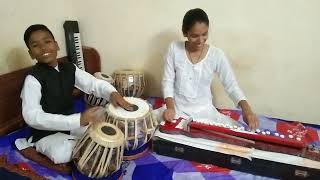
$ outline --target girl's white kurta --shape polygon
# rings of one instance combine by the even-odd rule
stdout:
[[[210,46],[204,58],[196,64],[192,64],[188,58],[185,46],[185,42],[180,41],[178,42],[172,42],[165,57],[165,63],[162,83],[162,87],[164,98],[170,97],[174,98],[176,112],[178,117],[185,116],[191,117],[194,119],[206,119],[209,121],[214,121],[232,125],[233,123],[229,118],[219,113],[212,103],[211,84],[216,73],[223,85],[230,98],[237,104],[240,100],[244,100],[246,99],[243,93],[239,87],[231,67],[223,51],[220,49]]]

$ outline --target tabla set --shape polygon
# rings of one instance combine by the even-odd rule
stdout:
[[[130,70],[117,70],[116,72],[115,70],[113,77],[110,76],[99,72],[94,73],[94,76],[98,79],[106,81],[113,85],[114,85],[117,90],[122,96],[131,97],[140,97],[143,93],[145,86],[145,84],[144,73],[140,71]],[[85,98],[86,103],[91,106],[101,106],[105,107],[108,102],[106,99],[98,97],[92,94],[86,94],[84,100]]]
[[[91,94],[85,94],[85,98],[84,99],[87,104],[91,106],[102,106],[104,107],[108,102],[107,100],[103,98],[97,97],[95,95]],[[110,83],[110,84],[114,84],[114,81],[112,77],[108,75],[104,74],[100,72],[96,72],[95,74],[94,72],[94,77],[96,77],[98,79],[106,81]]]
[[[133,105],[133,111],[128,111],[120,107],[115,107],[110,103],[106,105],[106,113],[104,121],[92,123],[84,134],[77,143],[73,151],[73,156],[72,154],[73,161],[76,167],[73,173],[74,179],[79,179],[84,177],[95,178],[101,178],[110,179],[111,176],[116,179],[121,178],[122,173],[121,166],[122,160],[128,160],[135,159],[143,155],[148,149],[148,142],[152,137],[158,125],[157,119],[153,117],[151,112],[153,108],[145,100],[133,97],[124,97],[124,99]]]
[[[113,125],[105,122],[97,122],[92,124],[91,124],[84,134],[78,142],[73,150],[72,157],[74,163],[76,167],[73,171],[73,177],[76,179],[86,179],[82,177],[88,176],[90,178],[100,178],[107,177],[114,173],[115,174],[120,174],[115,172],[120,170],[123,157],[123,146],[124,138],[123,134],[120,129]]]
[[[119,127],[124,134],[125,140],[125,144],[124,159],[127,160],[135,159],[142,155],[147,149],[147,143],[152,137],[158,124],[157,120],[152,115],[152,109],[151,105],[146,102],[146,101],[139,98],[129,97],[124,97],[125,100],[134,105],[133,107],[133,111],[128,111],[123,109],[119,107],[115,108],[112,104],[108,104],[106,108],[106,121]]]
[[[122,96],[133,97],[141,97],[145,87],[145,81],[143,72],[139,71],[129,70],[118,70],[114,72],[114,78],[115,80],[114,85],[117,90]]]

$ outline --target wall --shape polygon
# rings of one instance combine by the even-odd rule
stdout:
[[[73,8],[73,5],[71,1],[58,0],[54,1],[50,1],[30,0],[26,1],[20,0],[0,0],[0,20],[1,26],[0,41],[1,39],[0,48],[0,74],[2,74],[29,66],[35,63],[29,56],[27,47],[25,45],[23,38],[24,31],[32,24],[45,24],[53,33],[60,47],[61,51],[59,52],[59,56],[65,56],[66,54],[64,30],[63,29],[63,22],[68,19],[75,19]]]
[[[317,93],[320,85],[320,76],[317,70],[319,63],[320,54],[318,50],[320,43],[319,31],[320,25],[317,20],[320,14],[317,8],[320,2],[315,0],[304,1],[298,0],[270,0],[266,1],[246,0],[241,1],[233,0],[220,1],[216,0],[188,1],[184,0],[166,1],[150,1],[146,0],[134,1],[101,1],[97,0],[87,1],[81,0],[77,7],[77,14],[81,24],[81,30],[85,44],[95,47],[99,50],[102,58],[103,71],[111,75],[114,70],[126,68],[143,69],[147,78],[147,95],[160,95],[160,83],[163,63],[162,58],[169,42],[173,40],[183,40],[180,29],[183,16],[188,9],[198,7],[203,8],[208,14],[211,21],[210,37],[208,43],[221,48],[226,52],[237,76],[238,81],[256,112],[265,115],[320,124],[317,109],[320,98]],[[235,107],[224,92],[217,80],[213,87],[215,102],[218,107]]]
[[[28,59],[22,39],[22,35],[27,25],[36,22],[47,24],[53,31],[59,42],[61,49],[60,55],[65,54],[64,36],[62,25],[63,21],[69,18],[73,18],[79,21],[83,44],[94,47],[99,51],[102,59],[102,68],[104,73],[111,74],[117,69],[130,68],[144,70],[147,81],[146,95],[161,96],[160,85],[163,64],[162,58],[170,41],[183,39],[180,29],[183,16],[188,9],[198,7],[203,8],[208,14],[211,21],[209,43],[223,49],[229,58],[240,85],[257,113],[276,117],[320,124],[317,105],[320,101],[320,97],[317,93],[320,85],[320,76],[318,71],[320,54],[318,50],[320,43],[320,36],[316,33],[320,32],[320,26],[318,22],[320,1],[314,0],[270,0],[266,1],[258,0],[220,0],[178,0],[172,1],[168,0],[110,1],[93,0],[53,1],[45,1],[48,6],[38,5],[40,0],[26,1],[0,1],[1,38],[0,51],[0,74],[28,64],[20,62],[21,58]],[[213,87],[215,102],[218,107],[234,107],[217,80]],[[23,5],[15,6],[18,2]]]

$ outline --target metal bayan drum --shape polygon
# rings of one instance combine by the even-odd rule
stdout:
[[[85,94],[85,98],[84,98],[87,104],[91,105],[92,106],[101,106],[105,107],[105,106],[108,102],[107,100],[103,98],[97,97],[95,95],[91,94]],[[94,76],[98,79],[106,81],[113,85],[114,81],[112,77],[107,75],[100,72],[96,72],[95,74],[94,72]]]
[[[145,81],[143,72],[139,71],[129,70],[117,70],[119,71],[115,71],[114,74],[113,79],[114,77],[114,83],[115,87],[119,93],[123,96],[132,97],[141,97],[141,96],[143,93],[145,86]]]
[[[109,176],[116,172],[116,173],[121,175],[123,172],[119,172],[123,158],[123,152],[124,136],[120,129],[112,124],[104,122],[96,122],[92,123],[80,140],[77,143],[73,151],[72,156],[73,161],[78,171],[73,171],[76,172],[80,171],[81,173],[80,177],[84,175],[93,178],[100,178]]]
[[[124,160],[134,159],[138,157],[147,151],[148,145],[147,147],[147,142],[152,138],[158,124],[157,120],[153,117],[151,113],[152,109],[151,105],[146,102],[146,101],[139,98],[131,97],[124,97],[125,100],[134,105],[134,111],[128,111],[120,107],[115,108],[110,102],[106,107],[106,122],[114,124],[119,127],[124,134],[125,141]]]

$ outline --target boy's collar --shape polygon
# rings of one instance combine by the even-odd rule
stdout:
[[[36,64],[41,66],[44,67],[52,69],[50,68],[52,68],[58,71],[59,71],[59,67],[60,63],[59,63],[54,67],[47,65],[49,64],[37,62]]]

